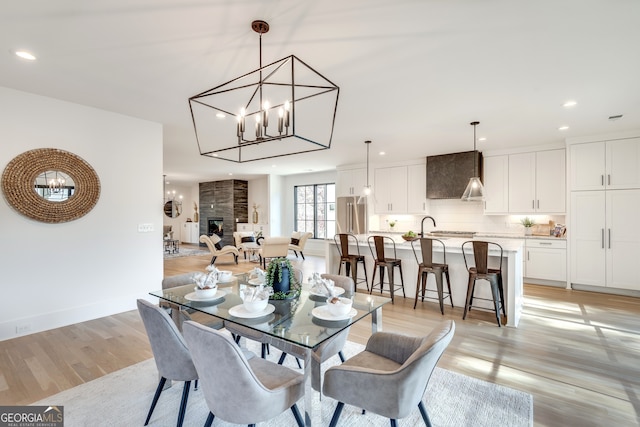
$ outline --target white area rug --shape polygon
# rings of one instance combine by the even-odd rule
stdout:
[[[189,256],[200,255],[205,255],[210,253],[208,250],[182,247],[180,247],[179,252],[175,253],[170,253],[164,252],[164,258],[167,259]]]
[[[447,426],[502,426],[515,427],[533,425],[532,395],[526,393],[473,378],[436,367],[424,397],[424,402],[434,427]],[[45,399],[33,405],[64,405],[65,427],[106,426],[139,426],[143,425],[159,380],[154,361],[150,359]],[[175,383],[173,387],[163,391],[148,426],[175,426],[184,383]],[[363,416],[360,409],[345,404],[338,426],[347,427],[389,426],[389,420],[368,412]],[[184,427],[203,426],[209,412],[201,392],[191,389]],[[291,411],[287,411],[269,422],[259,423],[261,427],[297,426]],[[324,397],[322,401],[323,426],[328,426],[336,404],[333,399]],[[424,425],[416,404],[415,411],[408,417],[398,421],[400,426],[411,427]],[[347,358],[362,350],[363,346],[349,342],[343,352]],[[215,418],[213,427],[228,427],[237,426]],[[323,364],[323,369],[339,362],[339,358],[335,357]],[[293,357],[289,356],[284,364],[291,367],[296,366]],[[259,355],[259,347],[250,341],[248,347]],[[276,361],[281,352],[273,349],[270,358]],[[300,411],[304,412],[304,404],[302,400],[298,404]]]

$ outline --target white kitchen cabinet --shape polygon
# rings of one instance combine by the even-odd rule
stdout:
[[[543,213],[548,214],[562,214],[566,211],[565,196],[566,187],[565,180],[565,149],[558,149],[529,153],[525,153],[509,155],[509,163],[508,167],[509,185],[508,197],[509,213],[516,214]]]
[[[396,167],[378,168],[374,170],[374,197],[375,201],[374,210],[376,214],[407,214],[407,166]]]
[[[426,164],[421,164],[417,165],[411,165],[407,166],[407,213],[417,213],[422,214],[426,212],[428,207],[428,201],[426,197]]]
[[[571,166],[570,187],[572,191],[581,191],[611,189],[623,189],[640,188],[640,138],[630,138],[617,140],[594,142],[570,145]]]
[[[571,228],[570,232],[571,254],[571,283],[625,289],[640,290],[640,277],[637,272],[636,267],[640,250],[640,230],[637,226],[636,214],[640,207],[640,189],[632,190],[576,191],[571,193]]]
[[[365,168],[359,168],[355,169],[351,169],[337,170],[336,195],[337,197],[348,196],[359,196],[367,183],[367,172]]]
[[[525,248],[525,278],[566,282],[566,267],[567,263],[566,248],[566,240],[560,239],[526,239]]]
[[[485,192],[484,211],[485,214],[507,214],[509,210],[508,200],[509,192],[509,155],[498,156],[484,157],[483,164],[483,183]]]
[[[195,222],[185,222],[182,227],[181,234],[181,241],[184,243],[189,243],[198,244],[200,235],[199,230],[199,223]]]

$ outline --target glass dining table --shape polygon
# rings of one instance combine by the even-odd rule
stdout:
[[[309,284],[303,284],[300,297],[288,300],[270,300],[266,310],[260,313],[248,313],[242,309],[242,301],[239,290],[250,285],[248,274],[237,274],[227,283],[218,283],[218,291],[214,297],[204,300],[195,296],[193,284],[150,292],[151,295],[181,308],[194,310],[214,317],[259,331],[298,347],[305,353],[304,366],[306,378],[305,383],[305,422],[306,426],[320,425],[321,415],[320,392],[315,392],[312,387],[311,374],[312,365],[318,370],[317,374],[319,379],[319,363],[311,364],[314,349],[349,326],[370,315],[371,321],[372,333],[382,330],[382,306],[392,300],[389,298],[359,293],[340,295],[353,299],[353,309],[348,315],[336,320],[325,310],[326,296],[315,294]],[[173,319],[179,321],[179,314]]]

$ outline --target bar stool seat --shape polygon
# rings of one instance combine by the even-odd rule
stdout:
[[[347,233],[341,233],[334,236],[334,241],[340,257],[340,261],[338,273],[340,276],[342,269],[342,265],[345,264],[346,276],[352,275],[353,281],[357,289],[357,284],[364,282],[369,292],[369,287],[365,260],[365,256],[360,254],[358,241],[355,235]],[[362,263],[364,272],[364,279],[358,279],[358,263]],[[349,245],[356,247],[356,253],[349,254]]]
[[[376,268],[379,268],[380,274],[379,288],[382,294],[384,286],[384,275],[385,269],[388,269],[388,282],[391,300],[394,304],[394,294],[395,290],[401,289],[404,297],[406,298],[403,279],[401,260],[397,256],[395,242],[391,237],[376,235],[369,237],[367,241],[374,261],[374,268],[370,292],[370,295],[375,287]],[[395,286],[394,277],[395,268],[398,268],[400,274],[401,284]],[[385,252],[385,244],[388,244],[393,250],[393,258],[386,257]]]
[[[463,321],[472,307],[480,308],[486,310],[486,307],[473,306],[475,286],[477,280],[487,280],[491,286],[492,300],[476,297],[476,299],[492,301],[498,326],[502,325],[500,311],[506,317],[504,298],[504,293],[502,275],[502,269],[503,249],[499,244],[491,242],[473,240],[464,242],[462,246],[462,253],[469,276],[467,295],[463,317]],[[489,253],[489,248],[493,248],[499,251],[499,266],[497,269],[488,267]],[[471,266],[467,259],[468,254],[465,251],[465,247],[468,248],[472,245],[475,266]]]
[[[416,287],[416,292],[414,304],[414,309],[416,308],[419,296],[423,303],[425,298],[438,300],[441,312],[444,316],[444,299],[449,298],[452,308],[454,307],[451,294],[449,271],[448,265],[446,262],[446,246],[441,240],[429,238],[421,238],[411,242],[412,247],[418,266],[418,271]],[[433,263],[433,247],[435,243],[441,245],[443,254],[443,263]],[[427,289],[428,274],[434,274],[436,286],[436,290]],[[421,259],[419,259],[416,248],[415,242],[420,243]],[[448,292],[444,292],[443,277],[446,278]],[[437,298],[427,296],[427,292],[437,292]]]

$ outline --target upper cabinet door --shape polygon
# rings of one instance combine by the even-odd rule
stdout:
[[[392,213],[399,214],[407,214],[407,166],[401,166],[399,167],[377,168],[374,172],[374,183],[375,213],[380,214],[388,214]]]
[[[607,189],[623,189],[640,188],[640,138],[626,139],[606,142],[606,182],[605,184]]]
[[[348,196],[359,196],[366,184],[366,169],[362,168],[357,169],[353,169],[337,170],[336,197]]]
[[[498,156],[484,157],[483,162],[483,174],[485,195],[484,214],[506,214],[509,210],[509,155]]]
[[[535,210],[539,213],[565,213],[566,209],[565,149],[542,151],[536,153],[536,193]]]
[[[519,154],[509,155],[509,192],[508,196],[509,212],[525,214],[535,212],[536,208],[536,199],[535,190],[536,178],[535,174],[536,160],[536,153],[525,153]]]
[[[408,213],[425,213],[427,209],[426,186],[426,164],[420,164],[418,165],[411,165],[407,166],[407,207]]]
[[[570,187],[571,191],[601,190],[605,188],[605,142],[595,142],[593,143],[578,144],[570,146],[570,167],[571,171],[570,176]]]

